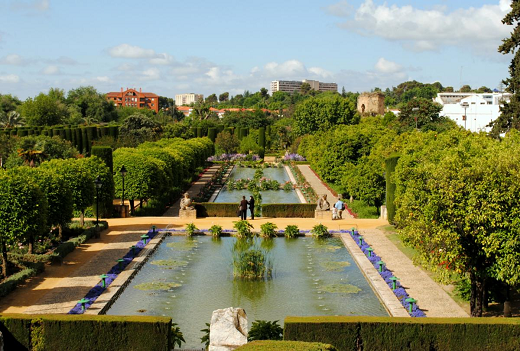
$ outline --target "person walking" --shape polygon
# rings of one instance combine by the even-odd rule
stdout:
[[[249,203],[249,207],[251,214],[251,220],[254,220],[254,214],[255,200],[253,196],[250,196],[250,199],[248,203]]]
[[[335,219],[342,219],[342,214],[345,209],[345,206],[342,200],[342,196],[340,195],[337,202],[335,203],[334,208],[337,211],[335,211],[337,214],[337,218],[332,218]]]
[[[240,208],[241,220],[246,220],[247,216],[247,211],[248,201],[247,201],[245,196],[244,195],[240,203]]]

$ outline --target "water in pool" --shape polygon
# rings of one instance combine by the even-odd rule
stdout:
[[[233,278],[232,251],[236,238],[224,237],[218,240],[203,236],[189,238],[182,236],[168,236],[110,309],[108,315],[146,315],[169,316],[178,323],[187,343],[182,347],[191,348],[201,347],[200,339],[204,333],[200,332],[210,320],[213,310],[229,307],[240,307],[245,309],[250,324],[257,319],[272,321],[279,320],[282,326],[285,316],[338,315],[361,315],[384,316],[388,315],[339,238],[332,238],[324,241],[306,237],[292,239],[278,238],[268,241],[256,239],[256,245],[264,249],[273,265],[273,277],[266,281],[246,281]]]

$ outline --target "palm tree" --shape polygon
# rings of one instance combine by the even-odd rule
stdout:
[[[0,111],[0,127],[7,128],[12,128],[20,126],[24,125],[23,120],[23,119],[19,113],[15,111],[10,111],[7,113]]]

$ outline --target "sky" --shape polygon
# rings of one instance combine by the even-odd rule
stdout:
[[[261,1],[227,0],[216,1],[204,0],[179,1],[175,0],[138,1],[62,0],[0,0],[0,94],[13,94],[23,100],[54,88],[68,90],[90,84],[103,93],[129,88],[135,88],[169,97],[184,93],[220,94],[226,91],[233,95],[270,86],[270,81],[311,79],[337,83],[340,91],[364,92],[378,87],[384,90],[408,80],[415,80],[425,83],[441,82],[445,86],[498,87],[502,79],[507,78],[511,56],[498,53],[497,48],[510,34],[512,27],[502,24],[501,20],[510,10],[511,0],[385,0],[265,0]]]

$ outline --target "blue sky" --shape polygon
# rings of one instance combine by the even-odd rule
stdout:
[[[367,91],[376,87],[384,89],[412,79],[424,82],[440,81],[443,85],[458,88],[462,84],[495,88],[507,77],[510,57],[499,54],[496,49],[513,28],[502,25],[501,20],[510,9],[511,0],[429,0],[421,1],[399,0],[301,0],[227,1],[193,0],[189,2],[166,0],[147,1],[0,0],[0,94],[12,93],[23,99],[55,87],[68,90],[84,85],[94,85],[100,92],[118,91],[122,87],[133,87],[170,97],[180,93],[219,94],[228,90],[233,96],[246,90],[257,91],[263,87],[269,88],[271,80],[291,80],[312,79],[335,83],[349,91]]]

